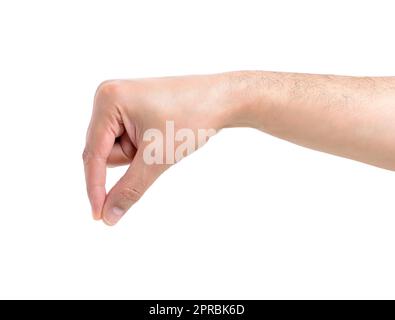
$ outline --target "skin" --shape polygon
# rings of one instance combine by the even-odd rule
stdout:
[[[155,128],[165,132],[165,120],[173,120],[176,128],[190,128],[195,133],[202,128],[219,130],[226,127],[252,127],[294,143],[395,171],[395,77],[356,77],[270,72],[244,71],[211,75],[127,80],[113,80],[104,82],[98,87],[95,97],[91,121],[88,129],[85,149],[83,155],[88,196],[90,200],[94,219],[102,219],[107,225],[114,225],[170,165],[166,164],[146,164],[143,158],[143,151],[149,142],[143,140],[144,131]],[[106,167],[128,165],[128,170],[107,194],[105,189]],[[174,141],[176,146],[181,142]]]

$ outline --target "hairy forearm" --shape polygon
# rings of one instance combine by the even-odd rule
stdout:
[[[395,77],[354,77],[289,73],[247,71],[227,74],[232,92],[232,99],[239,102],[232,104],[233,112],[228,113],[225,126],[250,126],[295,143],[319,150],[375,165],[384,168],[395,170]]]
[[[224,127],[246,126],[255,128],[304,146],[357,160],[395,171],[395,78],[369,78],[249,71],[210,75],[106,81],[99,86],[95,96],[92,118],[88,129],[86,145],[83,155],[88,194],[94,217],[112,225],[118,222],[123,215],[167,168],[205,143],[200,137],[201,132],[212,134]],[[117,165],[131,164],[125,174],[107,194],[105,187],[106,177],[106,165]]]

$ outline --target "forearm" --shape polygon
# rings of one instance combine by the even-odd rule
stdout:
[[[88,129],[86,146],[83,155],[88,193],[92,206],[93,215],[97,219],[101,218],[110,225],[115,224],[122,216],[143,194],[156,179],[170,166],[203,145],[205,140],[200,138],[200,133],[214,132],[224,127],[250,126],[301,145],[361,161],[385,168],[395,170],[395,78],[367,78],[264,72],[233,72],[225,74],[107,81],[100,85],[95,96],[91,122]],[[130,164],[124,176],[106,193],[106,165],[117,165]],[[169,123],[173,126],[168,130]]]
[[[227,119],[226,126],[250,126],[295,143],[319,150],[364,162],[388,169],[395,170],[395,77],[352,77],[287,73],[265,72],[248,72],[228,73],[234,101],[239,101],[232,105],[233,111]]]

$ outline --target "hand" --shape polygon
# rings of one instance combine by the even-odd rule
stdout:
[[[171,165],[199,147],[208,139],[201,138],[205,131],[209,137],[228,123],[230,113],[228,109],[232,102],[229,98],[229,87],[224,79],[225,75],[214,75],[131,80],[108,81],[101,84],[96,92],[91,120],[87,134],[86,146],[83,154],[88,196],[90,200],[94,219],[102,219],[107,225],[114,225],[134,203],[138,201],[150,185]],[[105,187],[107,166],[126,165],[130,165],[126,173],[106,195]]]
[[[88,195],[92,205],[93,214],[96,219],[102,218],[107,224],[115,224],[120,218],[142,195],[161,173],[184,156],[189,154],[205,143],[204,134],[210,136],[220,128],[234,126],[249,126],[301,145],[389,169],[395,171],[395,125],[395,114],[393,106],[395,99],[395,77],[353,77],[250,71],[207,76],[196,76],[119,81],[108,81],[99,86],[96,94],[92,118],[88,131],[84,158]],[[105,188],[106,166],[130,164],[126,173],[107,194]]]

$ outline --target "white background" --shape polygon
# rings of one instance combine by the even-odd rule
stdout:
[[[211,139],[208,145],[166,172],[133,208],[118,226],[111,228],[92,220],[86,195],[81,156],[96,86],[105,79],[217,72],[246,69],[361,75],[395,75],[394,10],[390,1],[107,1],[0,1],[0,137],[1,141],[0,192],[0,298],[202,298],[395,298],[395,234],[394,173],[352,161],[302,148],[250,129],[228,129]],[[121,175],[124,169],[110,171],[109,186]]]

